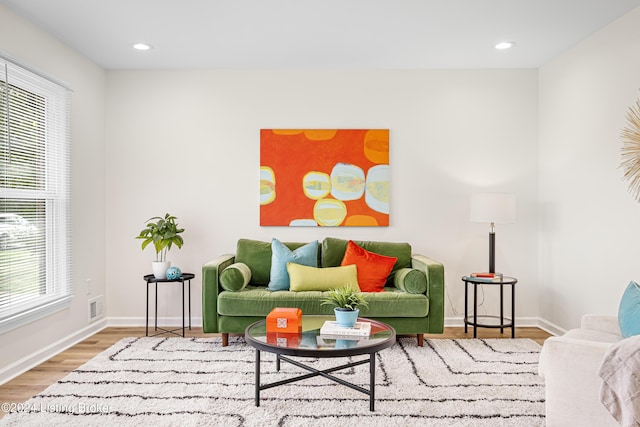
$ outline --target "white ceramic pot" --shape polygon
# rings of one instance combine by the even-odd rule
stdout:
[[[156,279],[166,279],[166,272],[171,265],[171,261],[161,262],[154,261],[153,263],[152,261],[152,270],[154,275]]]

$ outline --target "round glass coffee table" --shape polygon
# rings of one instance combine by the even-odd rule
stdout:
[[[320,330],[325,321],[335,321],[335,316],[324,316],[302,315],[302,333],[293,334],[277,333],[266,333],[266,320],[261,320],[248,326],[245,331],[245,338],[248,344],[256,349],[255,362],[255,405],[260,406],[260,391],[275,387],[318,376],[323,377],[368,395],[370,399],[370,411],[374,411],[375,387],[375,359],[376,353],[393,345],[396,341],[396,334],[394,328],[384,323],[359,317],[358,322],[371,322],[371,335],[366,338],[333,335],[329,336],[321,335]],[[306,370],[311,373],[268,384],[260,384],[260,363],[262,351],[276,354],[276,370],[280,371],[280,362],[284,361]],[[356,356],[368,354],[368,358],[320,371],[291,358],[288,356],[299,357],[330,358]],[[331,375],[332,372],[369,363],[370,383],[369,390]]]

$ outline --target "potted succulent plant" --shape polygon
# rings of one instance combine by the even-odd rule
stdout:
[[[176,221],[177,218],[168,213],[163,217],[154,217],[147,220],[146,228],[142,229],[136,239],[143,239],[141,246],[143,251],[152,242],[156,252],[156,261],[152,262],[153,275],[157,278],[162,279],[166,278],[166,271],[171,265],[170,261],[166,261],[167,252],[171,249],[173,245],[181,248],[183,244],[183,239],[179,234],[185,231],[183,228],[178,228]]]
[[[359,314],[359,307],[368,307],[368,302],[363,298],[361,293],[352,289],[351,287],[344,287],[330,290],[327,297],[323,298],[321,304],[334,306],[334,311],[338,325],[345,327],[353,327],[355,324]]]

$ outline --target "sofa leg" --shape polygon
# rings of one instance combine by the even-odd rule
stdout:
[[[424,341],[424,335],[422,334],[417,334],[417,343],[419,347],[423,347]]]
[[[227,333],[222,333],[222,346],[224,347],[228,346],[228,338],[229,334]]]

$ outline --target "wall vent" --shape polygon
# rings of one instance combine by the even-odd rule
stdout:
[[[99,318],[103,317],[103,311],[104,306],[103,302],[103,298],[101,295],[89,300],[88,312],[89,316],[89,322],[92,322]]]

